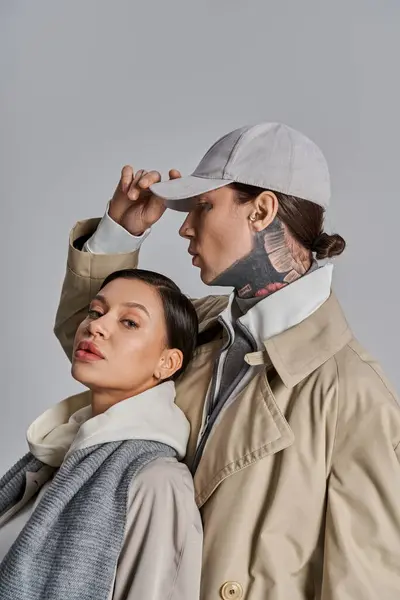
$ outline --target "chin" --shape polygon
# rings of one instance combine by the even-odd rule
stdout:
[[[200,277],[202,282],[207,285],[212,285],[212,283],[215,278],[208,270],[203,268],[200,272]]]
[[[215,271],[211,271],[207,269],[202,269],[200,273],[200,277],[202,282],[206,285],[211,286],[218,285],[218,283],[215,283],[220,274],[215,273]]]
[[[74,379],[85,386],[90,388],[96,385],[94,374],[90,372],[90,364],[88,365],[84,363],[74,362],[71,369],[71,374]]]

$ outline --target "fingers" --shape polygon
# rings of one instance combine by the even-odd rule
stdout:
[[[146,172],[145,175],[140,179],[139,183],[139,187],[142,189],[146,189],[152,185],[161,181],[161,175],[158,171],[152,170],[154,171]]]
[[[139,199],[141,190],[146,190],[152,185],[161,181],[161,174],[157,171],[153,170],[148,172],[142,169],[134,173],[133,168],[129,165],[127,165],[122,168],[120,183],[119,185],[122,191],[127,194],[128,198],[133,201]],[[169,170],[169,179],[171,180],[181,178],[181,173],[175,169]]]
[[[127,191],[127,195],[129,199],[133,201],[138,199],[140,194],[140,190],[138,186],[142,178],[146,173],[146,171],[142,169],[142,170],[137,171],[137,172],[130,185]]]
[[[175,179],[181,178],[182,177],[181,172],[175,169],[171,169],[169,172],[169,178],[170,180]]]
[[[125,165],[127,166],[124,166],[121,172],[120,185],[122,191],[125,193],[131,184],[134,176],[134,172],[132,167],[129,165]]]
[[[136,174],[131,183],[127,192],[128,198],[131,200],[137,200],[140,196],[141,191],[147,190],[150,186],[161,181],[161,177],[160,173],[156,171],[152,171],[148,172],[144,170],[139,170]]]

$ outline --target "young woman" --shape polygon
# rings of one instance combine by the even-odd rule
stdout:
[[[186,466],[179,462],[185,456],[190,424],[175,403],[175,381],[184,371],[192,356],[196,342],[198,321],[194,308],[173,282],[160,274],[134,269],[116,271],[105,280],[76,333],[72,361],[72,376],[91,390],[67,399],[47,411],[29,427],[27,437],[30,450],[0,481],[0,585],[0,599],[6,600],[134,600],[138,598],[182,600],[199,597],[202,536],[201,522],[194,498],[192,478]]]
[[[161,182],[159,172],[135,172],[126,166],[103,220],[79,223],[72,232],[67,272],[55,330],[69,356],[76,325],[87,306],[88,291],[96,288],[98,274],[136,263],[138,246],[148,235],[151,225],[161,218],[166,207],[188,212],[179,233],[188,241],[188,250],[204,284],[234,287],[231,297],[210,296],[195,301],[200,323],[200,334],[194,359],[177,385],[177,402],[191,422],[191,435],[185,460],[193,472],[197,505],[201,510],[204,532],[201,599],[235,600],[398,600],[400,593],[400,409],[395,396],[380,367],[355,340],[331,286],[333,265],[317,261],[341,254],[345,246],[343,238],[324,232],[324,212],[330,199],[329,170],[320,149],[303,134],[279,123],[263,123],[231,132],[211,146],[192,176],[181,178],[178,171],[170,171],[171,181]]]

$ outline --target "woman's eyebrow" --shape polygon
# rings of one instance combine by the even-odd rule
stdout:
[[[105,305],[105,306],[109,307],[109,305],[105,297],[101,294],[97,294],[92,300],[92,302],[97,301],[98,301]]]
[[[122,306],[133,308],[136,308],[142,311],[150,318],[150,314],[146,307],[143,305],[139,303],[135,302],[131,301],[133,302],[128,302],[122,303]],[[93,298],[92,302],[94,301],[98,301],[102,303],[104,305],[109,308],[109,304],[106,299],[102,294],[98,294]]]
[[[135,302],[125,302],[127,303],[123,303],[122,305],[127,307],[136,308],[146,313],[149,318],[150,318],[150,315],[146,307],[143,305],[139,303]]]

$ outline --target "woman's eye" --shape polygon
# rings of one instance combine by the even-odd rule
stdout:
[[[89,309],[88,313],[88,317],[91,319],[97,319],[103,316],[99,311],[93,309]]]
[[[134,329],[138,328],[138,326],[136,322],[132,320],[128,319],[124,319],[122,322],[130,329]]]

